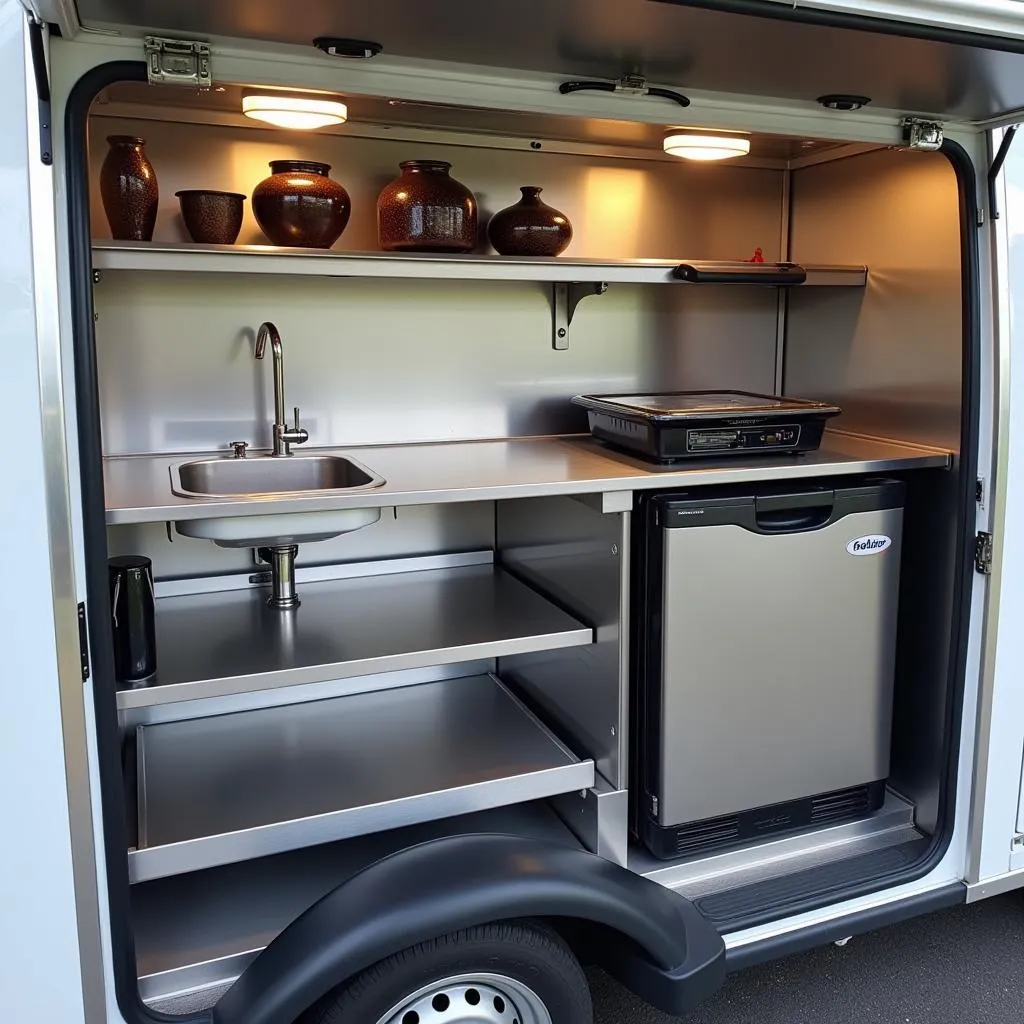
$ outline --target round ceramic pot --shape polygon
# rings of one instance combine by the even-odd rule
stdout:
[[[245,196],[241,194],[210,190],[183,190],[177,192],[183,221],[192,240],[197,243],[230,245],[236,241],[242,225]]]
[[[445,161],[427,160],[411,160],[400,163],[401,176],[381,190],[377,202],[379,243],[382,249],[389,251],[471,252],[477,244],[477,202],[472,192],[449,174],[451,164]]]
[[[114,240],[148,241],[152,239],[157,213],[159,198],[157,178],[145,152],[145,139],[127,136],[111,136],[106,139],[110,147],[100,170],[100,189],[102,202]]]
[[[279,160],[270,162],[271,176],[257,185],[252,196],[253,213],[264,234],[274,245],[313,248],[330,248],[341,235],[347,225],[351,211],[350,197],[343,186],[329,177],[330,166],[322,163],[297,160]]]
[[[495,214],[489,222],[487,230],[490,243],[499,254],[508,256],[551,257],[560,255],[570,243],[573,233],[571,224],[564,214],[544,203],[540,198],[541,187],[524,186],[520,189],[522,196],[519,202]]]

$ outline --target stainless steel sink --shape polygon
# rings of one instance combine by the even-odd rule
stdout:
[[[171,467],[171,489],[177,496],[200,499],[214,497],[241,499],[323,497],[379,487],[386,482],[355,460],[339,456],[263,456],[250,458],[211,458],[176,464]],[[266,514],[256,513],[257,503],[251,513],[222,517],[178,520],[176,530],[184,536],[210,540],[223,547],[279,547],[324,540],[371,525],[380,519],[380,507],[281,512]]]
[[[319,456],[262,457],[244,458],[212,458],[177,464],[171,467],[172,491],[179,496],[194,498],[217,497],[262,497],[274,494],[293,496],[322,495],[326,492],[350,491],[380,487],[385,481],[357,462],[345,456]]]

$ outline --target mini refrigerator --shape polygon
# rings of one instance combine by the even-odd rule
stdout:
[[[645,843],[657,857],[673,858],[791,830],[835,823],[870,813],[882,804],[889,763],[904,496],[904,485],[897,480],[866,478],[829,482],[695,490],[644,497],[638,507],[633,637],[635,656],[634,748],[638,803],[634,820]]]

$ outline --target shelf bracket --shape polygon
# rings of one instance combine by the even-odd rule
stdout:
[[[569,346],[569,331],[578,303],[588,296],[605,294],[608,286],[605,282],[557,282],[553,284],[552,299],[553,324],[552,339],[552,347],[556,350],[567,350]]]

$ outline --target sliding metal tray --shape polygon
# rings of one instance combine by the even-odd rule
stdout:
[[[129,853],[130,877],[135,882],[216,866],[326,842],[592,787],[596,779],[592,760],[579,761],[494,676],[481,674],[312,702],[137,728],[138,848]]]
[[[589,644],[593,639],[593,631],[502,570],[489,564],[307,583],[301,586],[301,607],[286,614],[266,607],[264,590],[256,588],[159,598],[156,607],[158,671],[153,681],[117,692],[119,710],[253,691]]]

